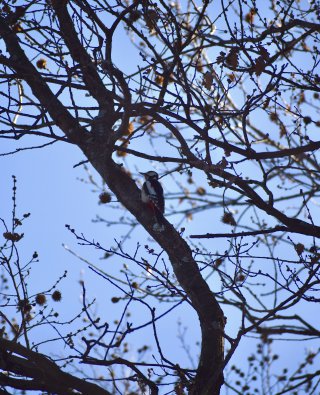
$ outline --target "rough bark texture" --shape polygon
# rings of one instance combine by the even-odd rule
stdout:
[[[97,146],[95,148],[90,145],[83,150],[90,161],[122,204],[129,210],[167,253],[178,281],[186,293],[198,315],[200,323],[202,338],[201,353],[195,382],[190,394],[196,395],[219,394],[223,380],[222,369],[224,352],[223,339],[225,320],[223,313],[208,285],[202,277],[198,267],[192,256],[192,252],[189,246],[170,223],[165,220],[165,231],[156,233],[153,229],[154,221],[145,211],[140,198],[140,192],[133,180],[122,171],[121,167],[110,158],[110,154],[105,150],[105,158],[102,157],[103,152],[99,154]]]
[[[1,373],[0,380],[1,385],[23,390],[35,390],[47,392],[60,395],[65,395],[71,391],[75,391],[83,395],[110,395],[109,392],[94,384],[78,378],[70,374],[63,372],[55,363],[51,361],[45,356],[39,353],[30,350],[20,344],[0,338],[0,369],[7,370],[19,376],[25,377],[24,379],[20,378],[10,378]]]
[[[181,2],[141,0],[98,1],[93,0],[4,1],[0,5],[0,123],[0,138],[13,141],[15,152],[38,148],[60,141],[72,143],[85,154],[84,162],[89,161],[114,194],[102,190],[99,203],[110,203],[110,217],[102,219],[108,228],[123,219],[113,217],[113,195],[142,226],[160,247],[146,252],[156,262],[167,256],[150,274],[149,265],[140,255],[140,242],[131,257],[123,250],[136,228],[136,220],[126,221],[127,231],[118,250],[87,240],[86,244],[98,247],[114,261],[120,253],[136,266],[118,274],[127,276],[119,289],[117,282],[111,284],[122,293],[115,302],[128,302],[125,309],[137,304],[149,310],[151,319],[136,327],[123,312],[115,330],[108,323],[98,324],[91,318],[85,300],[83,311],[99,334],[90,340],[82,338],[87,347],[78,354],[81,362],[107,370],[119,365],[131,372],[119,376],[120,366],[108,376],[116,388],[118,379],[124,387],[142,393],[147,386],[156,395],[161,385],[169,385],[174,393],[218,395],[223,381],[223,372],[244,336],[261,337],[257,354],[240,365],[249,367],[243,378],[238,368],[233,370],[226,384],[231,392],[253,392],[257,390],[251,373],[262,378],[257,383],[265,393],[286,393],[319,387],[319,372],[309,373],[316,353],[311,352],[299,362],[301,369],[285,374],[280,384],[273,374],[271,344],[275,334],[287,339],[320,338],[311,315],[297,305],[310,306],[319,301],[320,267],[319,227],[320,169],[318,128],[320,111],[319,56],[320,31],[318,2],[289,2],[223,1]],[[15,242],[23,236],[15,232],[21,221],[15,217],[15,195],[14,191],[11,232],[4,219],[0,224],[5,231],[0,268],[12,281],[11,288],[0,284],[2,305],[0,315],[4,325],[0,332],[1,356],[0,367],[10,372],[0,376],[0,387],[59,393],[67,393],[69,388],[85,393],[105,393],[65,374],[46,358],[30,351],[29,332],[45,321],[34,322],[35,315],[26,315],[36,301],[27,289],[28,266],[12,271]],[[167,197],[170,206],[176,203],[174,219],[208,218],[196,239],[223,238],[221,243],[197,245],[196,251],[168,221],[163,232],[157,231],[153,218],[146,212],[133,176],[129,174],[139,162],[145,167],[151,162],[176,183]],[[181,366],[166,357],[157,334],[159,320],[165,319],[182,304],[192,306],[198,318],[201,331],[201,349],[197,369],[191,369],[188,362]],[[117,355],[128,352],[122,346],[136,332],[152,328],[160,357],[155,363],[127,360]],[[224,304],[239,317],[235,339],[224,333],[225,319],[221,308]],[[213,294],[200,274],[211,271],[220,286],[218,295]],[[150,303],[152,297],[164,308],[166,302],[173,305],[165,313],[157,315]],[[11,323],[14,306],[20,314],[19,322]],[[224,359],[223,340],[225,336],[230,345]],[[187,353],[185,333],[177,335]],[[33,143],[36,136],[47,139],[48,144]],[[106,348],[105,359],[91,356]],[[99,272],[105,281],[112,282],[111,275]],[[12,338],[12,342],[1,339],[1,334]],[[26,348],[18,343],[23,336]],[[84,238],[69,228],[79,240]],[[173,271],[177,280],[170,284]],[[129,38],[124,48],[122,37]],[[1,151],[0,156],[14,153]],[[72,335],[76,340],[81,332]]]
[[[108,91],[100,84],[97,74],[91,74],[91,63],[86,55],[76,57],[81,65],[84,78],[89,90],[100,104],[100,116],[93,125],[92,133],[86,133],[83,129],[50,90],[48,86],[26,56],[14,34],[2,18],[0,22],[0,33],[5,39],[11,58],[7,63],[18,72],[19,77],[27,82],[35,95],[70,141],[77,144],[117,198],[137,219],[141,224],[167,253],[177,279],[198,315],[200,323],[202,338],[201,353],[195,380],[189,393],[193,395],[218,395],[223,381],[222,369],[224,352],[223,347],[224,315],[212,292],[201,275],[198,267],[192,256],[192,252],[189,246],[172,225],[166,221],[164,232],[155,232],[153,228],[153,218],[146,214],[140,198],[140,192],[135,183],[112,159],[112,153],[114,149],[115,135],[110,126],[114,112]],[[71,26],[66,11],[65,4],[58,4],[55,0],[53,3],[66,38],[66,43],[72,53],[77,51],[79,42]],[[3,347],[8,346],[9,342],[4,342]],[[18,57],[20,62],[15,62]]]

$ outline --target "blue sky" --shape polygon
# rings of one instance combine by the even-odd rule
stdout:
[[[87,265],[66,251],[63,244],[94,264],[111,273],[126,278],[121,271],[125,262],[120,258],[116,257],[109,260],[100,260],[102,253],[91,247],[78,246],[74,236],[65,228],[65,224],[69,224],[79,232],[109,248],[114,245],[114,238],[120,238],[121,232],[120,227],[108,228],[101,224],[95,224],[91,221],[98,215],[111,216],[113,211],[104,206],[98,204],[98,193],[93,186],[80,180],[88,177],[82,166],[74,168],[76,164],[85,159],[79,149],[67,144],[57,143],[44,149],[23,151],[13,155],[0,157],[1,172],[0,179],[0,217],[10,221],[11,203],[12,175],[17,176],[18,188],[18,214],[30,212],[32,216],[24,222],[23,229],[25,236],[19,243],[21,258],[28,260],[35,250],[39,253],[39,263],[33,265],[29,285],[33,293],[49,288],[64,271],[68,269],[68,277],[58,285],[63,297],[63,303],[51,305],[60,312],[62,318],[70,317],[74,312],[81,308],[79,279],[84,279],[87,285],[90,298],[97,297],[97,306],[105,320],[111,320],[118,316],[123,304],[111,304],[111,297],[118,294],[107,282],[90,271]],[[160,324],[160,330],[165,337],[168,355],[173,357],[182,349],[176,338],[177,326],[176,322],[180,318],[184,325],[188,326],[188,342],[194,347],[199,332],[198,323],[194,313],[187,308],[177,309],[170,321],[170,327]],[[182,224],[187,227],[186,234],[195,233],[203,233],[204,229],[210,231],[214,228],[227,229],[220,221],[222,210],[217,209],[200,215],[196,226],[193,222]],[[117,38],[119,46],[114,46],[114,58],[128,72],[134,69],[137,62],[136,51],[129,51],[126,45],[128,38],[121,33]],[[295,365],[297,349],[303,354],[303,349],[311,344],[302,342],[294,347],[286,345],[284,366]],[[227,326],[228,334],[234,335],[238,327],[239,316],[225,307],[224,309],[228,318]],[[128,251],[134,251],[137,240],[142,244],[150,242],[144,231],[140,229],[133,233],[132,239],[127,244]],[[16,142],[1,140],[1,153],[8,152],[16,148]],[[136,163],[136,170],[145,171],[157,166],[139,159]],[[204,243],[212,250],[222,250],[222,241],[218,239]],[[235,356],[236,361],[243,361],[243,353],[248,351],[246,341],[239,349]],[[172,191],[174,185],[169,176],[162,180],[166,191]],[[143,308],[132,312],[142,322],[146,313]],[[135,337],[136,344],[144,342],[147,335],[143,333],[140,338]],[[97,182],[103,185],[93,169],[89,168]],[[21,146],[32,144],[33,139],[27,144],[21,141]],[[216,286],[213,280],[210,284],[214,290]],[[283,341],[276,349],[284,347]],[[181,359],[187,358],[181,352]],[[202,181],[196,180],[202,186]],[[299,237],[293,237],[297,242]],[[169,217],[174,222],[175,218]]]
[[[11,203],[12,174],[17,177],[18,214],[30,212],[31,216],[24,222],[23,229],[25,236],[19,243],[20,256],[27,261],[36,249],[39,254],[39,262],[33,265],[29,283],[30,293],[37,293],[49,288],[64,271],[68,270],[68,277],[61,282],[58,287],[62,292],[63,300],[59,305],[51,302],[51,306],[58,311],[61,319],[69,319],[81,308],[79,279],[84,279],[90,299],[97,297],[97,309],[106,321],[117,319],[124,303],[115,304],[111,303],[111,297],[121,295],[109,286],[107,282],[89,270],[87,265],[66,251],[61,244],[66,244],[71,249],[95,265],[117,276],[123,267],[123,263],[120,258],[109,260],[101,260],[102,253],[91,247],[78,246],[76,240],[64,226],[68,223],[79,232],[83,232],[88,238],[98,241],[104,246],[108,248],[114,245],[114,240],[118,229],[107,228],[102,224],[91,223],[97,213],[102,216],[106,214],[106,207],[98,204],[98,193],[92,192],[93,187],[80,180],[88,177],[82,167],[72,167],[84,158],[77,148],[66,144],[58,143],[48,148],[22,152],[15,155],[1,158],[1,198],[0,217],[10,220]],[[187,341],[193,351],[198,350],[195,344],[198,339],[198,321],[194,313],[188,308],[180,308],[175,311],[168,324],[159,323],[159,332],[164,336],[167,356],[176,357],[180,352],[179,359],[187,361],[187,357],[176,337],[178,330],[177,321],[181,320],[182,326],[188,326]],[[277,351],[285,349],[285,358],[276,363],[279,367],[296,365],[297,349],[303,356],[305,348],[313,347],[311,342],[295,344],[292,348],[289,343],[281,342],[276,347]],[[227,328],[229,335],[234,335],[238,327],[237,321],[241,316],[224,306],[225,313],[228,317]],[[131,338],[135,348],[144,343],[156,347],[146,331]],[[248,344],[245,340],[238,349],[232,362],[243,365],[244,360],[243,356],[249,354]],[[146,239],[145,232],[141,230],[136,232],[128,245],[128,251],[133,250],[136,242],[144,243]],[[138,306],[131,308],[133,316],[142,323],[148,313]],[[50,344],[43,349],[61,355],[63,347],[60,341],[61,351],[56,345],[52,351]],[[47,328],[48,332],[40,332],[39,337],[46,337],[53,333]],[[210,243],[218,247],[219,239]],[[220,218],[214,218],[214,223],[219,224]],[[91,170],[98,182],[99,177]],[[2,144],[4,150],[8,144]],[[136,355],[132,349],[132,356]],[[254,348],[250,352],[256,352]]]

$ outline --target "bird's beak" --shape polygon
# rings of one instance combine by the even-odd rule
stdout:
[[[139,172],[139,174],[144,175],[147,173]]]

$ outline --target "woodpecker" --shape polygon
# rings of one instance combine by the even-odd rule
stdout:
[[[163,220],[164,208],[165,202],[164,204],[164,199],[163,188],[158,180],[159,176],[155,171],[149,171],[145,173],[139,173],[145,176],[145,181],[142,187],[141,194],[141,200],[148,205],[148,206],[153,213],[158,225],[156,230],[162,230],[164,221]]]

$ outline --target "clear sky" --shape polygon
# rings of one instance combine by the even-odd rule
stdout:
[[[91,222],[98,214],[103,217],[107,212],[106,206],[99,205],[98,193],[93,191],[93,186],[80,180],[87,180],[87,173],[82,166],[72,167],[84,159],[81,152],[75,147],[66,144],[58,143],[44,149],[24,151],[14,155],[1,157],[1,196],[0,217],[10,221],[12,185],[12,174],[17,177],[18,215],[30,211],[31,215],[23,224],[24,238],[19,242],[20,258],[27,261],[36,249],[39,254],[39,262],[33,265],[29,283],[31,292],[37,293],[49,288],[64,271],[68,270],[68,276],[57,286],[62,292],[63,301],[59,304],[51,303],[51,307],[58,311],[62,319],[69,319],[81,309],[81,291],[79,280],[85,280],[88,294],[92,298],[97,297],[97,307],[102,317],[107,321],[117,318],[124,304],[111,304],[111,297],[120,295],[101,278],[89,270],[87,265],[69,253],[61,244],[65,244],[71,249],[95,265],[125,280],[124,275],[119,273],[123,266],[121,259],[101,260],[102,253],[92,247],[78,246],[76,240],[70,232],[65,228],[65,224],[69,224],[79,232],[83,232],[89,240],[94,239],[107,248],[114,246],[114,239],[121,227],[111,228]],[[180,353],[181,362],[187,358],[176,338],[178,331],[177,321],[181,320],[183,326],[188,327],[187,341],[193,350],[198,348],[194,345],[198,339],[198,322],[193,312],[184,308],[176,310],[170,320],[170,324],[160,324],[159,329],[166,340],[166,351],[168,356],[175,357]],[[277,353],[284,347],[286,355],[274,366],[294,367],[298,348],[303,355],[305,348],[313,348],[312,341],[305,344],[301,343],[292,347],[286,343],[277,344]],[[225,306],[224,310],[227,317],[227,330],[229,335],[235,335],[238,325],[239,316]],[[245,341],[239,348],[232,363],[243,365],[244,357],[256,349],[249,350]],[[146,243],[146,234],[141,230],[134,232],[132,239],[128,246],[128,251],[133,250],[136,242]],[[146,340],[147,334],[142,332],[140,336],[135,336],[135,345],[146,343],[152,345],[152,338]],[[142,322],[146,317],[146,312],[138,306],[136,311],[131,309],[134,316]],[[63,346],[60,341],[61,351],[55,346],[53,351],[50,344],[43,349],[59,354],[63,354]],[[38,334],[39,338],[46,338],[51,332],[47,329]],[[2,153],[15,144],[11,143],[2,144]],[[99,177],[90,169],[96,181],[100,182]],[[219,226],[220,217],[212,220]],[[187,227],[191,230],[192,222]],[[216,284],[211,283],[213,290]]]
[[[57,310],[63,319],[68,319],[81,309],[81,288],[78,280],[85,280],[89,297],[97,297],[97,304],[99,311],[104,320],[114,320],[121,311],[122,303],[115,304],[110,301],[113,296],[118,296],[116,291],[103,279],[90,271],[88,265],[69,253],[63,245],[67,245],[70,249],[100,268],[124,279],[123,268],[124,260],[119,257],[101,261],[102,252],[87,246],[79,246],[74,236],[66,229],[65,224],[70,224],[78,233],[82,233],[90,240],[98,241],[103,247],[110,248],[115,245],[115,239],[120,239],[121,229],[119,225],[109,228],[102,223],[92,223],[96,215],[111,218],[113,210],[99,203],[99,189],[88,182],[88,174],[82,166],[73,167],[85,158],[78,148],[64,143],[57,143],[45,148],[28,150],[12,155],[0,156],[0,217],[9,222],[12,208],[12,174],[17,177],[18,217],[27,212],[32,214],[24,223],[22,229],[25,237],[19,242],[20,258],[27,261],[35,250],[39,255],[39,262],[33,265],[29,281],[30,293],[37,293],[47,289],[67,270],[69,275],[57,286],[62,292],[63,301],[59,304],[50,303],[52,307]],[[181,353],[181,360],[186,360],[187,356],[182,353],[180,343],[176,340],[177,322],[180,318],[183,325],[188,327],[187,339],[194,351],[199,332],[198,323],[194,313],[187,308],[181,308],[174,312],[169,327],[163,324],[159,324],[160,331],[165,335],[168,357]],[[116,61],[124,67],[128,73],[135,68],[136,52],[128,52],[126,44],[128,39],[125,35],[118,35],[118,46],[114,47]],[[192,222],[184,223],[187,235],[193,233],[203,233],[204,226],[208,226],[208,231],[212,230],[212,225],[226,230],[220,220],[221,211],[215,210],[217,217],[207,217],[208,213],[201,214],[196,224]],[[279,361],[279,366],[294,367],[297,350],[303,353],[305,347],[313,347],[311,342],[305,344],[301,343],[292,347],[281,342],[276,350],[286,347],[285,357]],[[137,243],[152,243],[140,227],[132,233],[132,237],[126,245],[128,252],[133,252]],[[224,307],[228,319],[227,330],[229,335],[235,335],[240,317]],[[13,150],[18,146],[30,146],[34,141],[29,139],[29,143],[1,140],[0,155]],[[256,351],[247,349],[247,343],[243,342],[235,356],[235,363],[242,363],[244,354]],[[136,170],[145,171],[154,168],[154,164],[139,160],[136,165]],[[218,239],[204,243],[214,251],[220,249],[222,241]],[[131,311],[142,323],[147,313],[138,306],[136,311]],[[166,192],[175,186],[169,177],[165,177],[162,181]],[[90,165],[89,170],[98,184],[102,189],[102,182]],[[140,338],[135,339],[136,343],[149,342],[145,338],[146,334],[142,333]],[[55,345],[52,350],[49,343],[48,350],[60,354]],[[214,291],[217,285],[212,280],[210,285]],[[177,218],[169,217],[169,221],[178,222]],[[48,333],[42,333],[38,335],[46,337]],[[40,140],[34,139],[35,143],[39,144]]]

